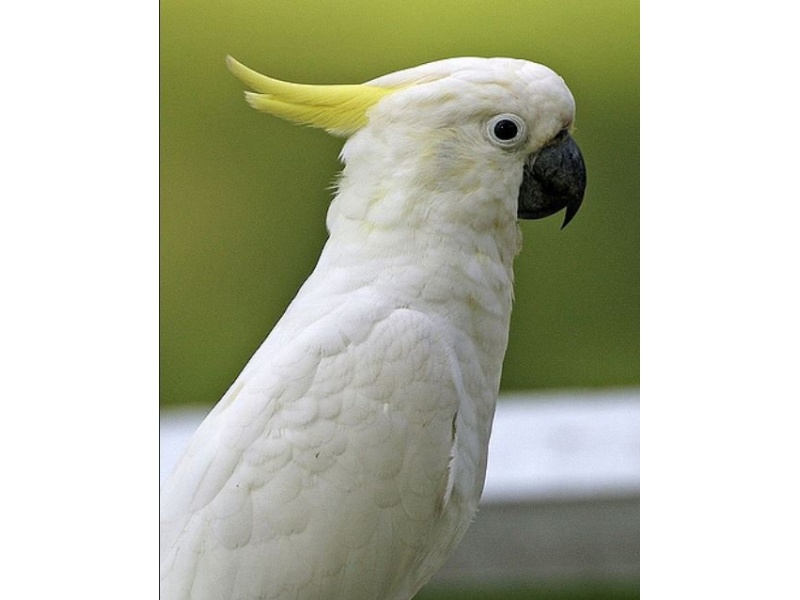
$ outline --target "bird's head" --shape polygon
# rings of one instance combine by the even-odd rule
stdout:
[[[352,138],[343,152],[346,163],[349,152],[367,154],[377,141],[394,150],[395,158],[424,161],[429,168],[418,170],[413,177],[431,190],[448,178],[458,177],[464,188],[498,184],[486,178],[503,176],[503,185],[513,185],[516,217],[538,219],[566,209],[563,227],[575,216],[581,204],[586,184],[586,170],[581,152],[571,136],[575,110],[573,97],[561,78],[549,68],[523,60],[502,58],[457,58],[438,61],[394,73],[358,85],[305,85],[285,82],[261,75],[228,57],[229,69],[254,91],[245,93],[249,103],[259,110],[293,121],[325,129],[334,134]]]

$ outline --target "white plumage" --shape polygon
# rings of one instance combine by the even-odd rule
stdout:
[[[280,321],[193,437],[187,452],[161,490],[161,599],[409,600],[432,575],[458,543],[475,514],[484,479],[487,447],[507,342],[512,300],[512,262],[520,249],[519,216],[537,218],[567,207],[567,221],[578,211],[585,184],[583,162],[568,132],[575,116],[573,98],[559,76],[543,66],[516,59],[449,59],[391,74],[359,86],[298,86],[263,77],[231,60],[231,69],[255,91],[247,98],[256,108],[350,137],[341,152],[345,167],[326,220],[330,235],[316,267]]]

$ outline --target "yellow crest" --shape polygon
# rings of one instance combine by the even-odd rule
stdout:
[[[247,103],[259,110],[295,122],[321,128],[338,135],[349,135],[367,123],[367,111],[382,98],[396,90],[367,85],[311,85],[290,83],[265,76],[248,68],[229,56],[227,62],[229,70],[244,83],[256,92],[245,92]]]

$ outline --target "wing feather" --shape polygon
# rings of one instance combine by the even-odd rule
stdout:
[[[421,559],[432,535],[430,520],[439,516],[452,491],[453,429],[461,390],[442,327],[420,313],[401,308],[389,308],[365,326],[358,305],[331,312],[295,338],[283,337],[280,351],[262,349],[198,430],[184,459],[162,489],[163,598],[189,598],[189,590],[173,589],[177,581],[192,581],[194,600],[224,597],[294,598],[345,597],[353,599],[391,596],[407,566]]]

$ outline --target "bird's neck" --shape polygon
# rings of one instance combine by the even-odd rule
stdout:
[[[330,236],[310,284],[314,288],[342,298],[367,291],[377,298],[391,298],[397,307],[415,310],[443,319],[462,338],[458,345],[477,360],[494,394],[499,386],[502,362],[507,346],[513,294],[513,261],[521,246],[521,238],[515,216],[486,218],[442,220],[440,215],[430,214],[425,219],[410,208],[403,219],[380,211],[380,200],[372,207],[358,203],[368,191],[361,185],[357,189],[343,185],[329,212]],[[453,191],[437,194],[427,191],[426,202],[454,203]],[[396,191],[396,196],[388,201],[409,207],[415,200]],[[463,364],[475,364],[471,358]],[[375,181],[374,193],[380,183]],[[360,197],[349,197],[358,192]]]
[[[347,253],[359,253],[359,261],[378,255],[395,258],[408,257],[414,265],[435,254],[443,261],[437,268],[448,264],[457,268],[487,260],[507,271],[510,279],[513,261],[521,248],[521,238],[517,222],[517,200],[523,172],[522,165],[511,172],[487,160],[468,156],[457,156],[439,146],[426,146],[424,140],[404,140],[394,136],[383,140],[376,132],[364,131],[349,139],[341,153],[346,165],[338,183],[338,190],[329,210],[327,221],[332,246],[347,247]]]

